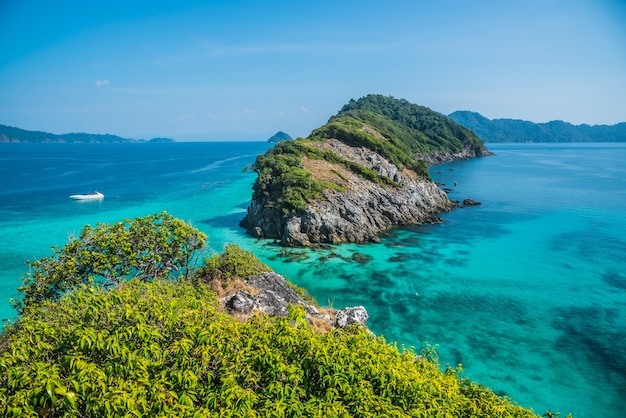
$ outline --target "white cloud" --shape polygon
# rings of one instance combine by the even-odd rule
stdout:
[[[95,84],[97,87],[108,86],[110,84],[109,80],[105,79],[103,80],[97,80],[95,83]]]

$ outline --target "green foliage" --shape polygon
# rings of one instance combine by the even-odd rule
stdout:
[[[334,138],[353,146],[361,146],[369,149],[385,157],[399,168],[408,168],[414,171],[420,176],[425,178],[429,178],[428,167],[423,161],[415,158],[400,142],[391,140],[387,138],[380,138],[363,130],[363,122],[355,117],[347,115],[335,117],[326,125],[314,131],[310,137],[313,140],[322,140],[326,138]],[[360,166],[360,171],[368,170],[364,167]],[[364,116],[367,112],[359,112]],[[356,168],[348,167],[354,171]],[[381,178],[384,176],[377,176]],[[375,117],[375,115],[369,115]]]
[[[514,119],[489,119],[475,112],[465,111],[456,111],[449,115],[451,119],[473,131],[487,142],[547,142],[551,143],[570,142],[626,142],[626,122],[613,125],[574,125],[561,121],[552,121],[545,123],[534,123],[529,121]]]
[[[227,282],[232,279],[244,279],[252,275],[258,275],[264,272],[272,272],[271,268],[262,263],[253,253],[242,249],[235,244],[227,244],[223,253],[205,257],[203,265],[195,274],[195,280],[211,281],[215,279]]]
[[[77,238],[72,236],[63,248],[54,247],[52,256],[29,262],[30,270],[22,279],[22,285],[19,289],[23,296],[15,305],[19,311],[48,299],[56,300],[66,292],[82,284],[100,283],[106,286],[118,284],[120,280],[135,276],[144,281],[168,277],[175,272],[187,275],[197,253],[205,245],[206,235],[194,228],[164,212],[161,213],[116,223],[112,225],[98,224],[94,227],[86,225]]]
[[[268,204],[280,209],[280,213],[285,216],[303,211],[307,203],[321,196],[322,191],[336,186],[330,183],[315,180],[310,172],[303,167],[302,158],[305,153],[301,145],[301,140],[281,141],[264,154],[258,156],[252,168],[259,175],[253,186],[255,200],[269,199]]]
[[[390,140],[397,147],[409,153],[429,154],[439,151],[457,153],[467,149],[478,151],[485,148],[483,143],[474,133],[443,115],[428,108],[411,103],[405,100],[379,95],[369,95],[357,100],[352,100],[339,111],[329,122],[347,115],[371,126]]]
[[[149,282],[131,279],[110,290],[84,285],[55,302],[46,300],[29,310],[0,336],[0,416],[167,416],[228,417],[299,416],[322,417],[336,416],[455,417],[485,416],[494,417],[535,417],[531,412],[495,395],[489,390],[458,377],[454,368],[441,372],[432,351],[417,355],[410,350],[401,350],[357,326],[347,331],[332,330],[325,334],[316,333],[307,323],[302,308],[294,306],[286,318],[273,318],[257,315],[244,324],[220,311],[215,297],[204,285],[160,280]]]

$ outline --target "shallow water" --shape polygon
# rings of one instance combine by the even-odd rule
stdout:
[[[3,302],[13,295],[24,270],[23,259],[50,255],[50,245],[63,245],[69,233],[78,232],[85,223],[112,222],[165,210],[208,233],[210,248],[219,252],[228,241],[252,250],[276,270],[310,291],[321,303],[335,306],[362,305],[369,311],[371,330],[403,345],[421,348],[425,342],[436,345],[442,365],[462,363],[467,376],[542,414],[547,409],[586,418],[626,410],[626,330],[626,278],[623,255],[626,251],[626,144],[491,144],[497,156],[440,165],[431,170],[432,177],[452,188],[451,199],[473,198],[483,205],[458,209],[443,216],[443,224],[410,226],[387,232],[380,244],[335,246],[330,250],[291,250],[247,237],[238,226],[248,204],[254,174],[240,171],[268,146],[263,143],[182,143],[168,144],[73,145],[69,144],[0,144],[0,261],[0,293]],[[103,201],[82,203],[69,200],[67,195],[97,190],[107,195]],[[13,316],[9,303],[0,305],[1,318]]]

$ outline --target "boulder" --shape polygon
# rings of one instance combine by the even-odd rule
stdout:
[[[329,315],[320,313],[317,308],[306,303],[298,293],[290,287],[284,277],[276,273],[267,272],[259,275],[251,276],[244,280],[245,284],[255,289],[259,293],[254,295],[245,290],[239,290],[220,299],[223,305],[228,312],[235,315],[249,315],[255,312],[262,312],[272,316],[287,316],[289,305],[301,305],[305,310],[307,320],[312,324],[314,320],[326,323],[330,326],[345,328],[354,323],[365,324],[368,319],[368,314],[363,306],[342,309],[336,312],[336,321],[332,321]]]
[[[224,305],[230,314],[248,314],[252,312],[255,307],[256,303],[255,298],[251,294],[244,290],[241,290],[223,300]]]
[[[463,202],[463,206],[475,206],[480,205],[483,203],[474,200],[472,199],[464,199]]]
[[[342,309],[336,312],[336,326],[340,328],[344,329],[348,327],[353,324],[365,325],[369,317],[367,312],[363,306],[358,306],[356,307],[350,307]]]

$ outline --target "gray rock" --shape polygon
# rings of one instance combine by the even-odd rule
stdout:
[[[353,147],[334,139],[330,139],[324,142],[317,142],[313,144],[323,151],[330,151],[347,160],[353,161],[395,181],[398,187],[380,185],[366,179],[348,170],[343,169],[342,186],[345,191],[325,190],[322,198],[309,202],[304,211],[288,218],[283,217],[279,209],[272,206],[266,196],[252,202],[248,209],[247,215],[241,224],[255,237],[280,239],[281,245],[292,247],[308,246],[323,243],[336,244],[350,242],[379,242],[378,233],[395,226],[419,223],[435,223],[440,221],[436,214],[454,209],[455,205],[448,198],[445,192],[429,179],[420,178],[414,173],[408,170],[402,170],[380,155],[369,149],[362,147]]]
[[[369,317],[367,312],[363,306],[359,306],[355,307],[351,307],[342,309],[336,312],[336,326],[340,328],[344,329],[353,324],[365,325]]]
[[[256,295],[252,295],[248,292],[244,290],[240,290],[235,293],[222,298],[221,301],[229,313],[249,314],[256,311],[264,312],[271,316],[286,316],[288,313],[288,305],[295,304],[303,306],[308,315],[321,316],[316,308],[305,303],[298,293],[293,290],[287,283],[283,276],[272,272],[267,272],[260,275],[248,277],[244,282],[260,292]]]
[[[256,296],[245,290],[240,290],[219,300],[230,314],[248,315],[257,312],[262,312],[272,316],[287,316],[289,305],[299,305],[304,307],[307,319],[311,324],[314,319],[327,322],[331,326],[345,328],[354,323],[365,325],[368,319],[368,315],[364,307],[345,308],[336,312],[336,322],[332,321],[329,315],[323,315],[313,306],[306,303],[299,294],[290,287],[284,277],[272,272],[249,277],[243,282],[259,291]]]
[[[252,312],[256,304],[255,298],[247,292],[243,290],[241,290],[223,300],[225,306],[229,313],[241,313],[248,314]]]
[[[463,206],[474,206],[481,205],[481,202],[476,201],[472,199],[464,199],[463,202]]]
[[[477,150],[471,149],[465,149],[459,153],[443,152],[438,152],[431,154],[422,154],[415,156],[425,161],[429,166],[432,166],[455,160],[461,160],[494,155],[494,153],[486,149],[481,149]]]

